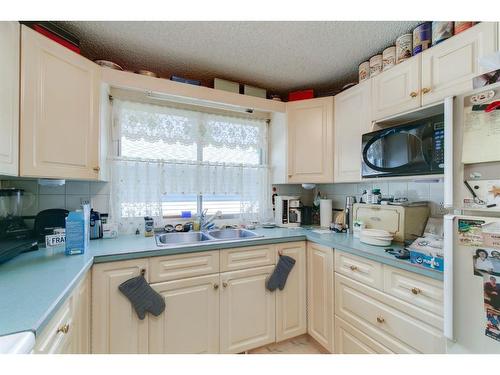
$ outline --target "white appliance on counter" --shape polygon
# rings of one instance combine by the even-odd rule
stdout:
[[[444,204],[451,212],[444,218],[444,332],[447,341],[447,353],[500,353],[500,202],[495,206],[500,194],[495,188],[500,186],[500,109],[491,109],[500,98],[500,84],[495,84],[445,101],[445,124],[453,123],[453,126],[445,126],[445,187]],[[468,181],[468,188],[464,182]]]
[[[301,223],[301,206],[300,197],[296,196],[281,196],[277,195],[275,199],[275,222],[277,226],[284,227],[299,227]]]

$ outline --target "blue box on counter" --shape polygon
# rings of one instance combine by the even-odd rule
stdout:
[[[194,85],[201,86],[201,81],[190,79],[185,78],[177,76],[172,75],[170,78],[170,80],[177,82],[189,84]]]
[[[71,255],[82,254],[87,251],[90,238],[89,224],[90,214],[90,208],[88,205],[84,205],[82,210],[73,211],[69,213],[66,219],[66,225],[65,232],[66,236],[65,249],[65,255]]]
[[[427,268],[435,270],[442,272],[444,271],[444,258],[430,255],[410,249],[410,262],[421,266]]]

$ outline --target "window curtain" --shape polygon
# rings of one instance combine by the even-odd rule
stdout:
[[[240,197],[240,219],[245,221],[269,219],[270,213],[270,190],[269,169],[265,162],[267,147],[267,121],[221,115],[217,115],[201,112],[119,100],[113,101],[113,140],[115,145],[116,155],[110,157],[111,171],[111,214],[120,227],[121,233],[132,233],[138,228],[142,228],[144,216],[151,216],[160,222],[164,215],[162,203],[166,194],[204,195],[236,195]],[[189,146],[194,144],[199,149],[205,146],[218,147],[222,150],[260,150],[262,156],[260,161],[243,163],[238,160],[229,160],[225,162],[212,162],[201,160],[199,150],[195,159],[191,154],[179,155],[169,155],[169,149],[182,145]],[[121,155],[119,151],[122,141],[133,141],[142,147],[137,153],[143,157],[132,157]],[[163,147],[161,156],[153,152],[160,143]]]

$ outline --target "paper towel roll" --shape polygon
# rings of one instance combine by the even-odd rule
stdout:
[[[322,227],[329,228],[332,221],[332,200],[330,199],[321,199],[320,202],[320,226]]]

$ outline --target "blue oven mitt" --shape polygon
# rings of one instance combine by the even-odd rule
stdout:
[[[277,288],[283,290],[285,286],[287,278],[290,272],[294,266],[296,262],[296,260],[288,256],[284,255],[280,255],[279,261],[274,270],[272,274],[268,280],[266,286],[269,291],[273,291]]]
[[[160,315],[165,309],[165,302],[161,295],[152,289],[143,276],[141,275],[128,280],[119,285],[119,290],[130,300],[140,320],[143,320],[147,311],[156,316]]]

